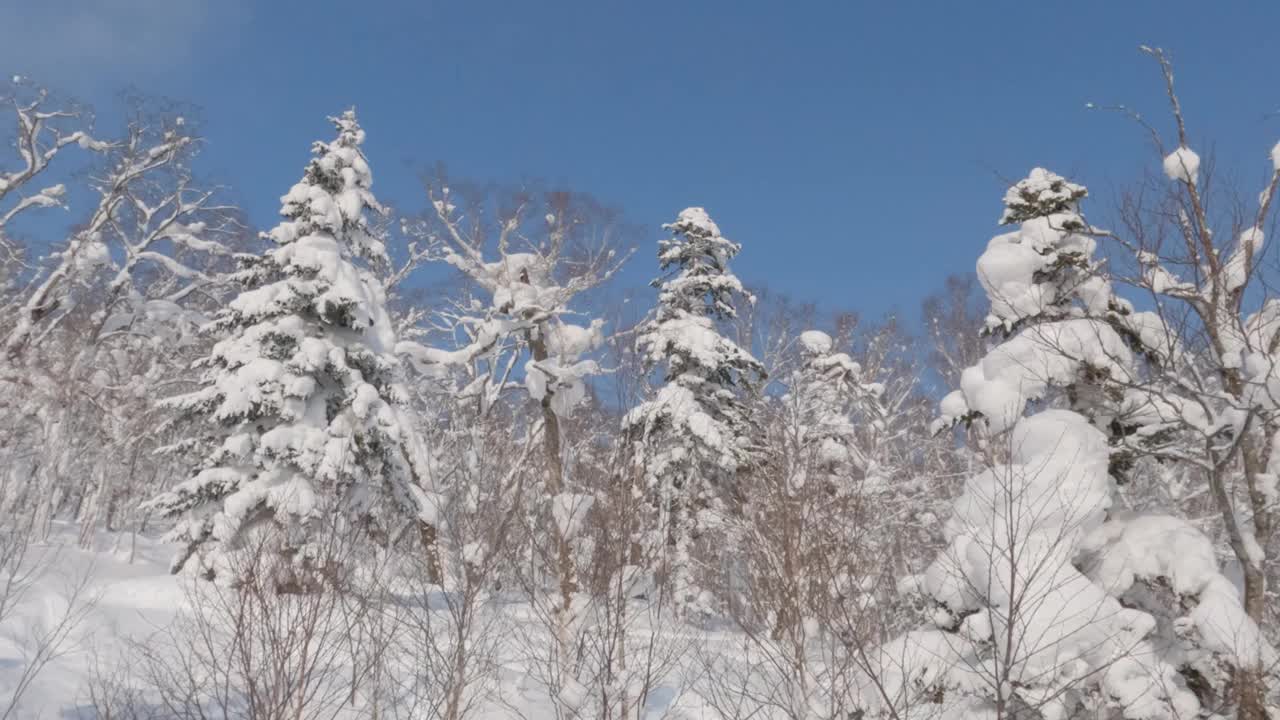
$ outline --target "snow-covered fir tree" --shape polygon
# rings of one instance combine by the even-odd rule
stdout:
[[[947,546],[922,574],[905,583],[936,603],[932,627],[910,632],[887,644],[866,664],[865,708],[882,717],[990,717],[1012,712],[1034,714],[1053,720],[1081,712],[1118,714],[1130,720],[1187,718],[1214,712],[1233,668],[1275,664],[1276,655],[1245,611],[1238,588],[1222,573],[1211,538],[1181,517],[1123,511],[1113,464],[1115,439],[1108,433],[1150,435],[1174,409],[1142,383],[1144,352],[1154,352],[1168,332],[1159,317],[1117,298],[1094,256],[1096,242],[1078,207],[1086,189],[1038,168],[1006,194],[1004,223],[1019,223],[1018,230],[994,237],[978,262],[978,274],[992,304],[988,325],[1003,340],[961,376],[960,388],[942,400],[943,423],[964,418],[987,440],[989,466],[968,479],[946,525]]]
[[[849,354],[836,350],[831,336],[819,330],[807,330],[798,337],[803,364],[789,379],[787,392],[780,400],[790,419],[786,426],[794,431],[793,443],[798,461],[790,465],[800,471],[788,480],[797,489],[813,479],[824,484],[826,490],[834,494],[848,494],[857,490],[853,485],[865,482],[877,487],[886,482],[879,461],[875,456],[876,434],[882,429],[887,411],[879,402],[885,386],[865,379],[863,369]],[[860,431],[854,420],[855,414],[869,426]],[[810,478],[811,472],[819,476]]]
[[[338,135],[332,142],[316,142],[303,177],[282,199],[282,221],[266,236],[273,246],[261,256],[242,257],[243,267],[235,276],[242,290],[208,328],[224,336],[203,361],[203,388],[167,401],[205,425],[209,434],[184,445],[205,454],[193,476],[149,503],[159,514],[178,520],[170,536],[186,547],[173,563],[176,572],[199,550],[203,571],[216,575],[249,532],[263,528],[306,583],[316,560],[312,543],[322,524],[356,528],[382,543],[416,524],[430,543],[436,511],[434,496],[424,489],[422,448],[400,411],[405,394],[399,384],[394,334],[386,311],[384,293],[369,266],[386,260],[383,242],[371,229],[365,212],[383,212],[370,190],[372,176],[361,146],[365,135],[352,110],[332,120]]]
[[[721,333],[717,324],[735,317],[734,298],[745,293],[741,282],[727,267],[741,247],[725,238],[703,208],[685,208],[674,222],[665,226],[674,236],[659,243],[659,268],[670,273],[652,283],[660,289],[657,310],[639,329],[637,347],[648,367],[662,369],[664,383],[655,396],[627,413],[623,426],[636,441],[637,461],[656,511],[650,533],[640,542],[664,569],[678,605],[690,609],[700,598],[691,573],[693,541],[718,511],[741,500],[744,489],[737,487],[736,475],[752,463],[755,429],[741,396],[763,377],[764,369],[756,358]]]

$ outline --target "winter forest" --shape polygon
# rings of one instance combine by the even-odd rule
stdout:
[[[380,128],[338,97],[319,137],[297,137],[293,185],[278,187],[278,219],[259,228],[238,205],[233,187],[205,178],[211,144],[185,104],[137,95],[120,116],[102,115],[41,80],[13,75],[0,89],[0,719],[91,719],[790,720],[1280,720],[1280,266],[1267,242],[1280,216],[1280,144],[1256,148],[1254,166],[1225,168],[1185,113],[1170,53],[1146,46],[1133,60],[1159,92],[1159,106],[1094,108],[1117,116],[1146,156],[1145,176],[1125,186],[1030,162],[989,195],[988,225],[957,224],[945,240],[972,258],[914,306],[880,318],[860,313],[857,287],[841,290],[845,308],[821,308],[733,270],[754,248],[734,240],[739,223],[692,196],[660,226],[637,227],[623,212],[577,189],[454,179],[442,168],[422,173],[415,206],[391,206],[366,151]]]

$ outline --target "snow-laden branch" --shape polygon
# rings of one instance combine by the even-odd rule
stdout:
[[[112,147],[113,151],[109,156],[110,165],[103,176],[94,182],[98,197],[97,204],[88,218],[68,239],[63,249],[52,254],[47,260],[50,268],[33,286],[16,311],[17,320],[4,342],[4,352],[7,360],[14,361],[39,333],[47,333],[66,309],[64,301],[77,278],[89,269],[113,263],[111,249],[108,245],[121,207],[130,204],[130,197],[136,185],[153,173],[175,166],[196,141],[194,137],[170,129],[158,134],[146,125],[135,123],[130,128],[126,140]],[[122,239],[123,247],[116,249],[119,254],[129,255],[129,241]],[[42,332],[37,330],[41,323],[48,324]]]

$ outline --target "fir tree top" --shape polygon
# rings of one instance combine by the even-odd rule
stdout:
[[[244,258],[245,269],[235,277],[243,286],[258,288],[242,293],[217,320],[219,327],[228,328],[308,310],[315,312],[325,324],[357,331],[372,331],[371,344],[376,351],[390,351],[394,342],[382,306],[386,300],[366,269],[351,261],[358,258],[376,266],[387,259],[382,238],[372,231],[365,211],[385,213],[371,191],[372,175],[360,147],[365,135],[351,109],[331,120],[339,134],[333,142],[314,142],[311,159],[302,178],[281,199],[282,222],[264,236],[277,245],[263,256]]]
[[[663,226],[674,234],[671,239],[660,241],[658,257],[661,270],[673,272],[664,278],[655,279],[651,285],[660,289],[658,320],[663,321],[680,312],[710,316],[717,319],[730,319],[736,317],[733,301],[734,294],[744,292],[741,283],[728,269],[728,262],[740,251],[741,246],[723,237],[718,227],[702,207],[691,207],[682,211],[674,222]]]

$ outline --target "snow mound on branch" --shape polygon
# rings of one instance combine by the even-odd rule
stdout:
[[[1105,436],[1079,414],[1063,410],[1049,410],[1019,422],[1010,436],[1011,464],[994,467],[969,479],[945,527],[952,546],[926,571],[926,588],[932,596],[957,611],[970,607],[978,600],[975,593],[984,589],[993,604],[1012,591],[998,571],[998,560],[1014,557],[1006,543],[1024,544],[1025,557],[1057,555],[1059,560],[1069,560],[1080,535],[1099,526],[1110,503],[1110,479],[1106,471],[1109,452]],[[1005,499],[1017,504],[1014,514],[1006,511]],[[991,527],[1002,528],[996,532],[988,532]]]
[[[1247,281],[1249,273],[1264,247],[1265,236],[1262,230],[1256,227],[1251,227],[1241,232],[1237,240],[1236,247],[1223,269],[1223,277],[1222,282],[1225,290],[1233,292],[1244,286]]]
[[[1271,299],[1265,302],[1259,310],[1247,318],[1244,325],[1246,348],[1243,348],[1242,367],[1249,382],[1247,394],[1256,406],[1273,410],[1280,408],[1280,365],[1275,354],[1268,352],[1269,347],[1280,331],[1280,300]]]
[[[525,366],[525,386],[532,400],[541,402],[546,396],[551,395],[550,405],[553,412],[560,417],[565,417],[587,397],[586,378],[600,373],[600,366],[593,360],[586,360],[564,365],[554,359],[541,361],[529,360]]]
[[[646,436],[658,428],[669,428],[673,434],[695,440],[698,445],[697,450],[728,471],[737,470],[738,461],[731,445],[733,438],[725,437],[720,423],[704,410],[693,391],[680,384],[672,383],[662,387],[654,399],[630,411],[624,419],[624,427],[641,427]],[[651,474],[660,477],[670,463],[685,460],[689,454],[688,448],[675,448],[656,453]]]
[[[1090,577],[1116,595],[1126,592],[1138,579],[1162,577],[1169,581],[1174,591],[1183,595],[1197,593],[1219,574],[1213,546],[1201,532],[1181,519],[1160,515],[1116,516],[1089,541],[1104,551],[1096,567],[1091,568]]]
[[[1105,322],[1084,317],[1029,327],[988,353],[978,364],[966,369],[961,376],[961,388],[945,397],[940,407],[943,422],[952,422],[974,412],[981,413],[993,432],[1001,432],[1011,427],[1023,413],[1028,402],[1043,397],[1049,387],[1072,383],[1086,366],[1118,378],[1126,377],[1133,361],[1132,353],[1117,332]]]
[[[1096,242],[1088,236],[1071,232],[1067,229],[1081,223],[1077,214],[1066,213],[1028,219],[1018,230],[993,237],[977,263],[976,269],[978,277],[991,302],[991,313],[999,324],[1044,314],[1069,297],[1069,291],[1078,288],[1063,288],[1054,283],[1045,281],[1045,277],[1055,268],[1074,261],[1088,260],[1096,249]]]
[[[71,259],[73,267],[79,271],[86,272],[99,267],[110,266],[112,262],[110,251],[98,233],[95,233],[62,253]]]
[[[677,316],[659,324],[643,337],[646,342],[646,359],[650,362],[656,364],[669,357],[673,356],[681,362],[681,370],[694,368],[711,370],[721,366],[726,356],[737,356],[745,352],[718,333],[713,318],[680,311]]]
[[[1260,664],[1269,667],[1277,663],[1277,653],[1263,638],[1258,627],[1245,613],[1237,587],[1220,572],[1213,543],[1203,532],[1181,519],[1172,516],[1120,514],[1114,517],[1086,540],[1085,548],[1097,552],[1097,559],[1089,569],[1091,579],[1108,590],[1112,596],[1121,596],[1138,581],[1164,580],[1179,597],[1192,606],[1188,614],[1173,623],[1182,635],[1190,637],[1206,650],[1227,655],[1240,665]]]
[[[595,499],[594,495],[564,492],[552,497],[552,513],[561,536],[567,538],[575,536],[594,504]]]
[[[858,686],[863,706],[871,717],[903,717],[895,709],[920,707],[918,695],[923,695],[930,689],[944,687],[954,688],[963,684],[957,676],[957,670],[967,667],[976,667],[976,660],[963,653],[961,645],[949,634],[941,631],[924,629],[906,633],[878,647],[870,654],[868,668],[858,675]],[[971,680],[981,681],[976,675]]]
[[[1179,147],[1163,159],[1163,171],[1169,179],[1184,182],[1193,185],[1197,183],[1200,158],[1195,152],[1185,147]]]
[[[833,346],[833,342],[830,336],[821,331],[813,330],[809,330],[801,333],[799,339],[802,346],[808,353],[819,355],[824,355],[830,352]]]
[[[545,344],[549,357],[542,360],[531,359],[525,363],[525,386],[533,400],[540,402],[549,395],[551,409],[557,416],[566,417],[587,395],[586,380],[601,373],[600,365],[593,359],[579,360],[582,355],[599,348],[604,343],[603,320],[595,318],[586,328],[558,321],[545,329]]]
[[[548,353],[567,359],[575,358],[599,348],[604,344],[603,319],[595,318],[585,327],[562,322],[552,326],[547,331],[546,344]]]
[[[1273,148],[1270,153],[1270,157],[1272,161],[1275,172],[1280,172],[1280,141]]]

